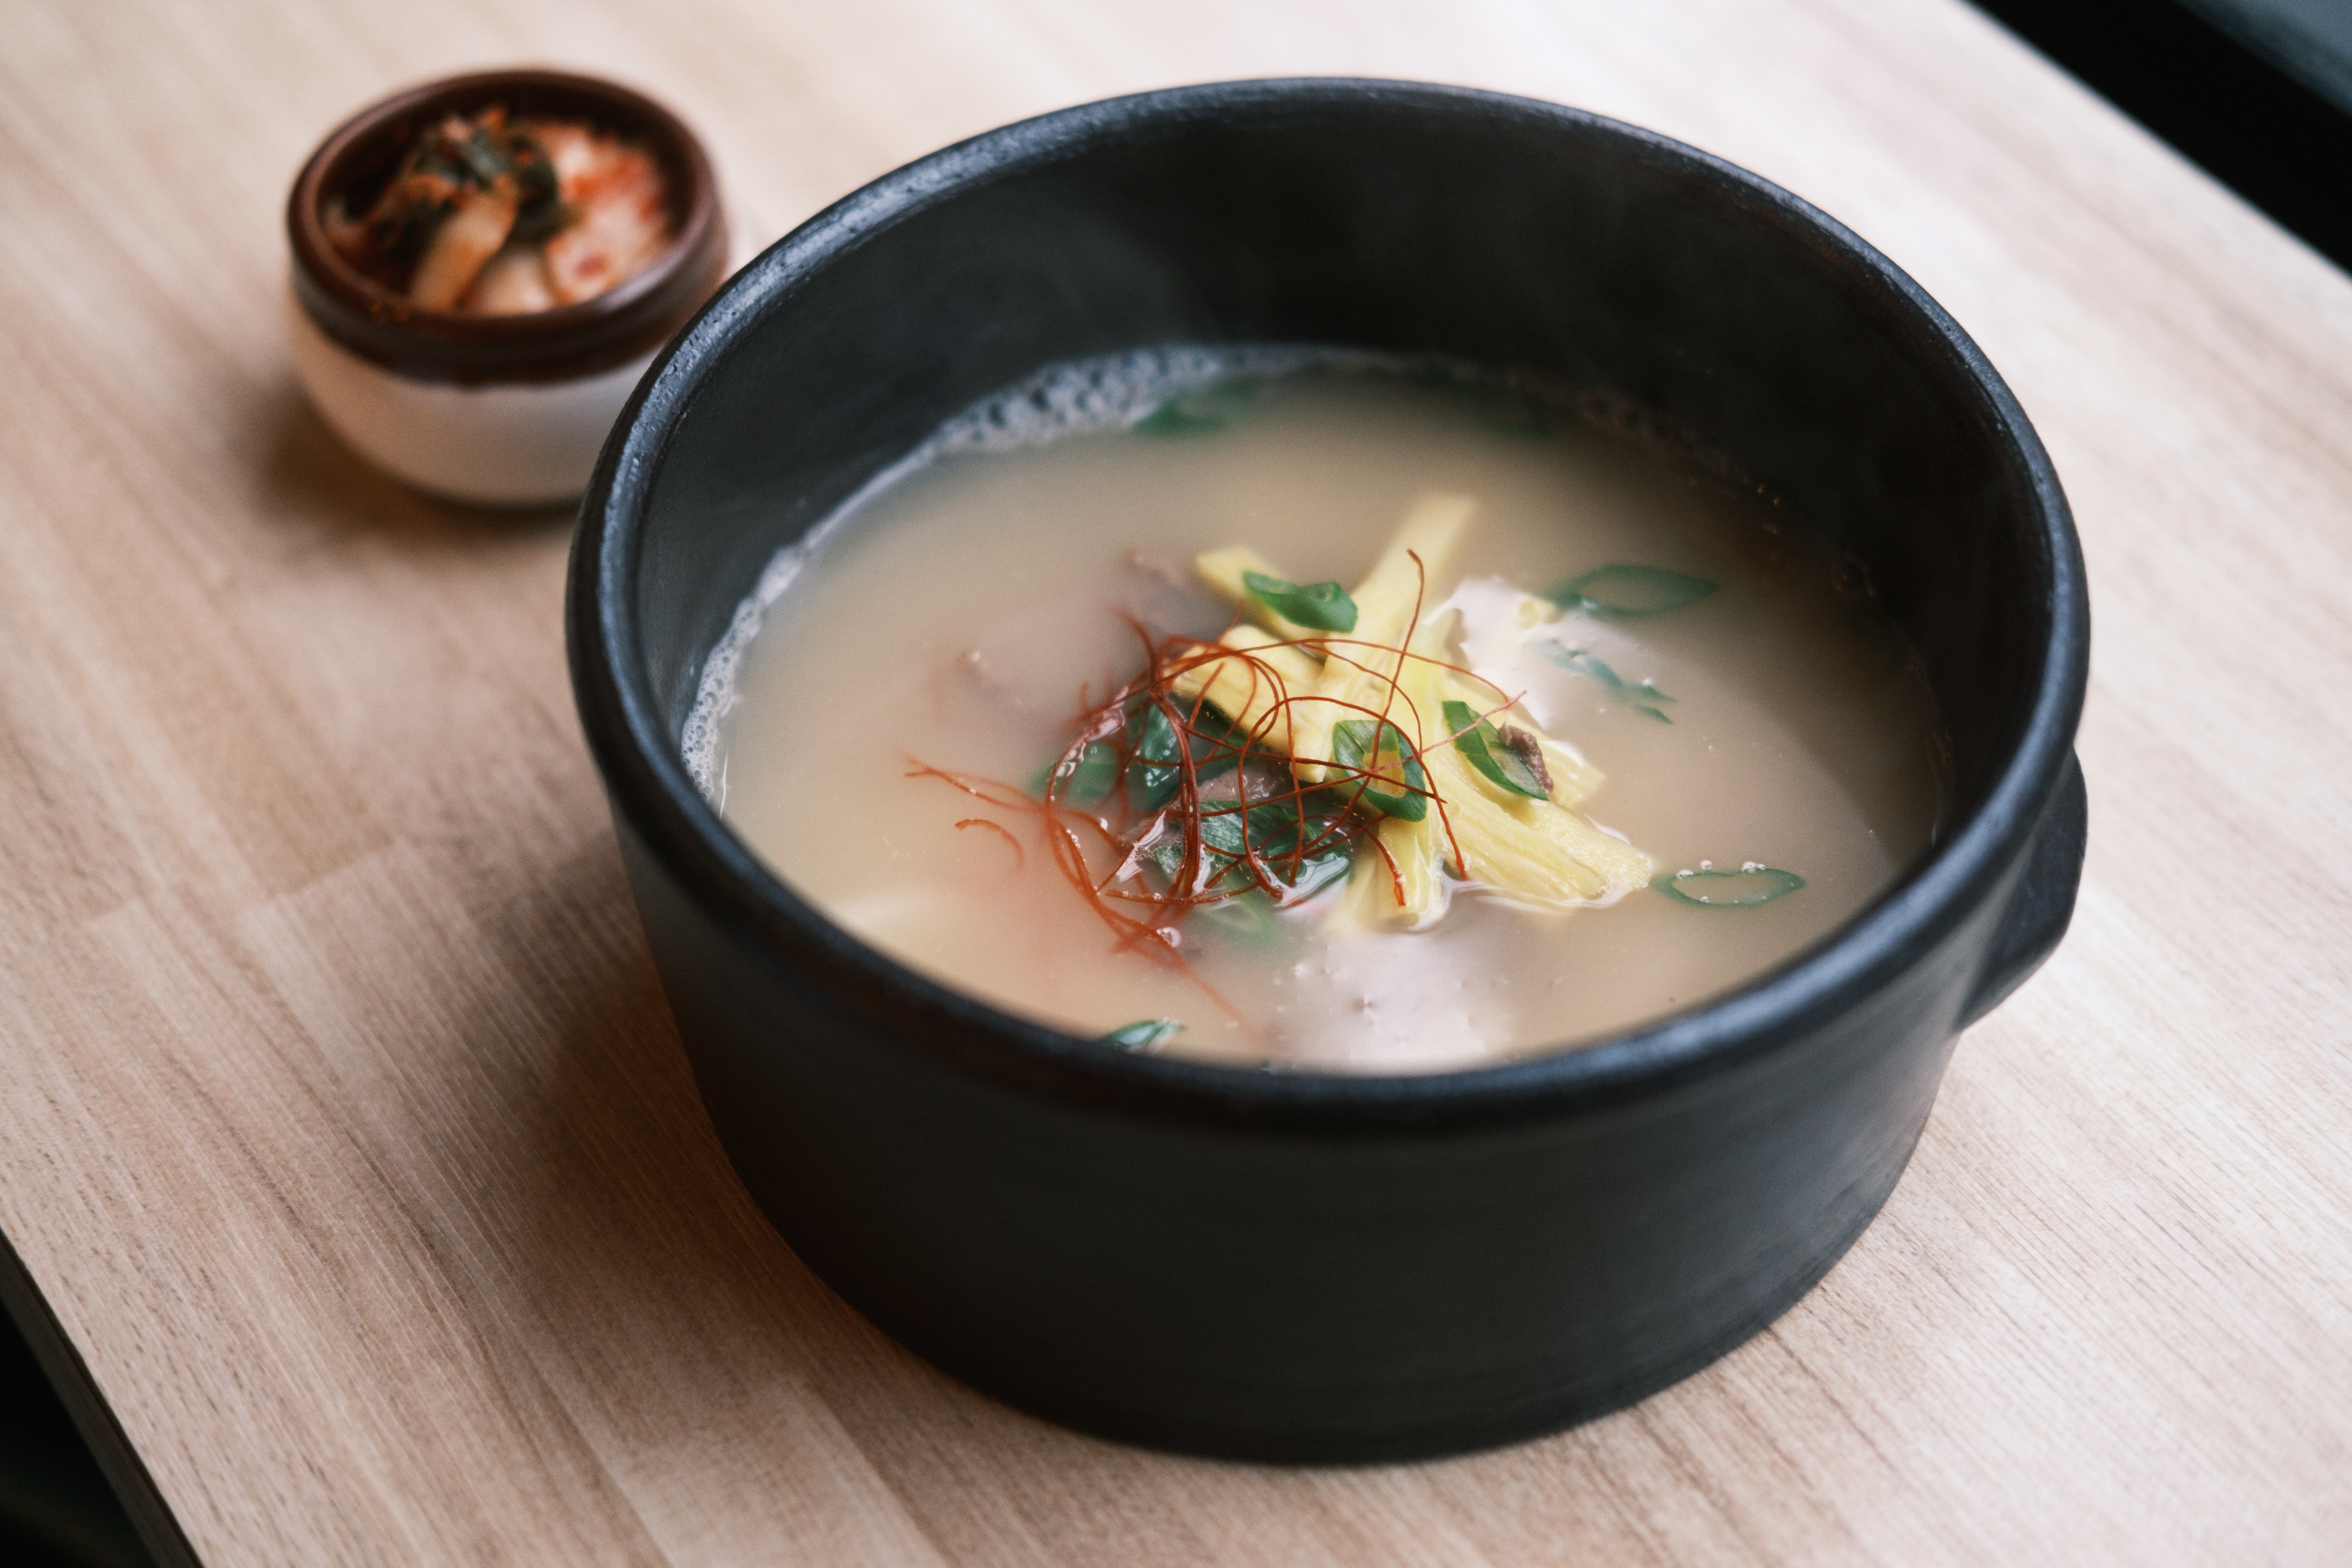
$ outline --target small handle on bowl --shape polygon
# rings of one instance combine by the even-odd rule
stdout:
[[[2068,929],[2080,880],[2087,837],[2087,794],[2078,758],[2070,750],[2064,773],[2038,828],[2024,875],[2011,899],[1999,936],[1979,978],[1977,991],[1963,1014],[1962,1028],[1975,1024],[2004,1000],[2052,954]]]

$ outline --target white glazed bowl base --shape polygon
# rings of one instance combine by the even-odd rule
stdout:
[[[328,338],[289,293],[289,329],[296,373],[316,409],[343,440],[375,466],[418,489],[469,503],[515,507],[575,500],[584,489],[605,437],[652,357],[651,353],[620,366],[572,380],[466,385],[411,379],[360,357]]]

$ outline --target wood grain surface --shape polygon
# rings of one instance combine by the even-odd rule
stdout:
[[[1948,0],[1555,5],[691,0],[222,0],[207,6],[6,0],[0,13],[0,1222],[205,1563],[1252,1564],[2313,1563],[2352,1560],[2352,283],[1967,7]],[[1630,119],[1728,156],[1812,199],[1894,256],[1976,334],[2040,426],[2076,506],[2093,575],[2095,678],[2080,747],[2093,798],[2089,868],[2072,938],[2039,978],[1965,1039],[1917,1156],[1880,1221],[1815,1293],[1748,1347],[1641,1406],[1541,1443],[1418,1468],[1286,1471],[1181,1460],[1075,1436],[963,1390],[865,1326],[805,1272],[746,1201],[705,1123],[645,950],[566,688],[558,617],[568,517],[468,514],[407,495],[342,451],[299,400],[283,344],[283,190],[311,143],[351,109],[415,78],[525,60],[612,73],[675,103],[711,142],[747,248],[903,160],[1009,119],[1110,93],[1214,77],[1312,72],[1405,75],[1528,92]]]

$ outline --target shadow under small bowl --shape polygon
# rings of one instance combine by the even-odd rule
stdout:
[[[747,1186],[800,1256],[863,1313],[938,1365],[1013,1403],[1113,1436],[1221,1455],[1299,1460],[1376,1460],[1454,1451],[1531,1436],[1624,1405],[1689,1373],[1759,1331],[1818,1281],[1879,1210],[1923,1129],[1956,1037],[2038,965],[2063,933],[2080,870],[2086,806],[2071,746],[2085,684],[2089,616],[2078,546],[2054,472],[2013,397],[1962,331],[1883,255],[1787,192],[1689,147],[1569,108],[1484,93],[1389,81],[1299,80],[1193,87],[1076,108],[981,136],[892,174],[808,223],[740,273],[648,376],[601,460],[574,549],[568,613],[573,683],[648,937],[712,1119]],[[1936,847],[1877,903],[1800,957],[1710,1005],[1587,1047],[1476,1070],[1407,1078],[1258,1072],[1120,1052],[1009,1016],[912,973],[846,933],[761,864],[695,790],[678,747],[703,663],[765,563],[950,416],[1050,363],[1167,343],[1314,343],[1450,357],[1607,391],[1658,412],[1760,478],[1866,569],[1922,658],[1948,726],[1957,796]]]
[[[467,501],[518,506],[569,500],[583,490],[605,436],[656,351],[703,304],[726,273],[728,242],[715,178],[700,143],[675,115],[638,92],[599,79],[540,70],[509,68],[424,83],[368,108],[330,135],[300,170],[289,198],[286,223],[293,258],[291,330],[297,371],[315,406],[343,438],[373,463],[421,489]],[[362,213],[417,135],[451,113],[469,115],[496,105],[514,115],[577,119],[637,142],[650,152],[667,181],[674,240],[647,268],[599,296],[543,310],[498,317],[425,310],[351,266],[328,241],[323,217],[331,199]]]

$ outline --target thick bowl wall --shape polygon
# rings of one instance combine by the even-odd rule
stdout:
[[[1320,1460],[1405,1457],[1504,1441],[1602,1412],[1675,1380],[1754,1332],[1816,1281],[1876,1213],[1919,1135],[1957,1032],[2031,972],[2063,933],[2080,867],[2084,795],[2069,750],[2084,684],[2088,621],[2078,551],[2053,473],[2017,405],[1964,333],[1882,256],[1776,186],[1665,140],[1553,105],[1405,83],[1232,83],[1112,100],[1010,127],[903,169],[814,220],[739,275],[650,374],[607,447],[584,510],[569,606],[575,684],[653,948],[713,1120],[747,1185],[798,1252],[862,1311],[940,1365],[1015,1402],[1108,1434],[1214,1453]],[[1601,388],[1654,410],[1755,473],[1861,563],[1925,659],[1950,730],[1958,811],[1927,864],[1832,940],[1723,1002],[1587,1049],[1476,1072],[1381,1079],[1255,1073],[1117,1053],[1003,1015],[929,983],[844,934],[752,858],[694,792],[677,746],[704,659],[766,561],[953,413],[1050,362],[1169,342],[1321,342],[1457,357]]]

